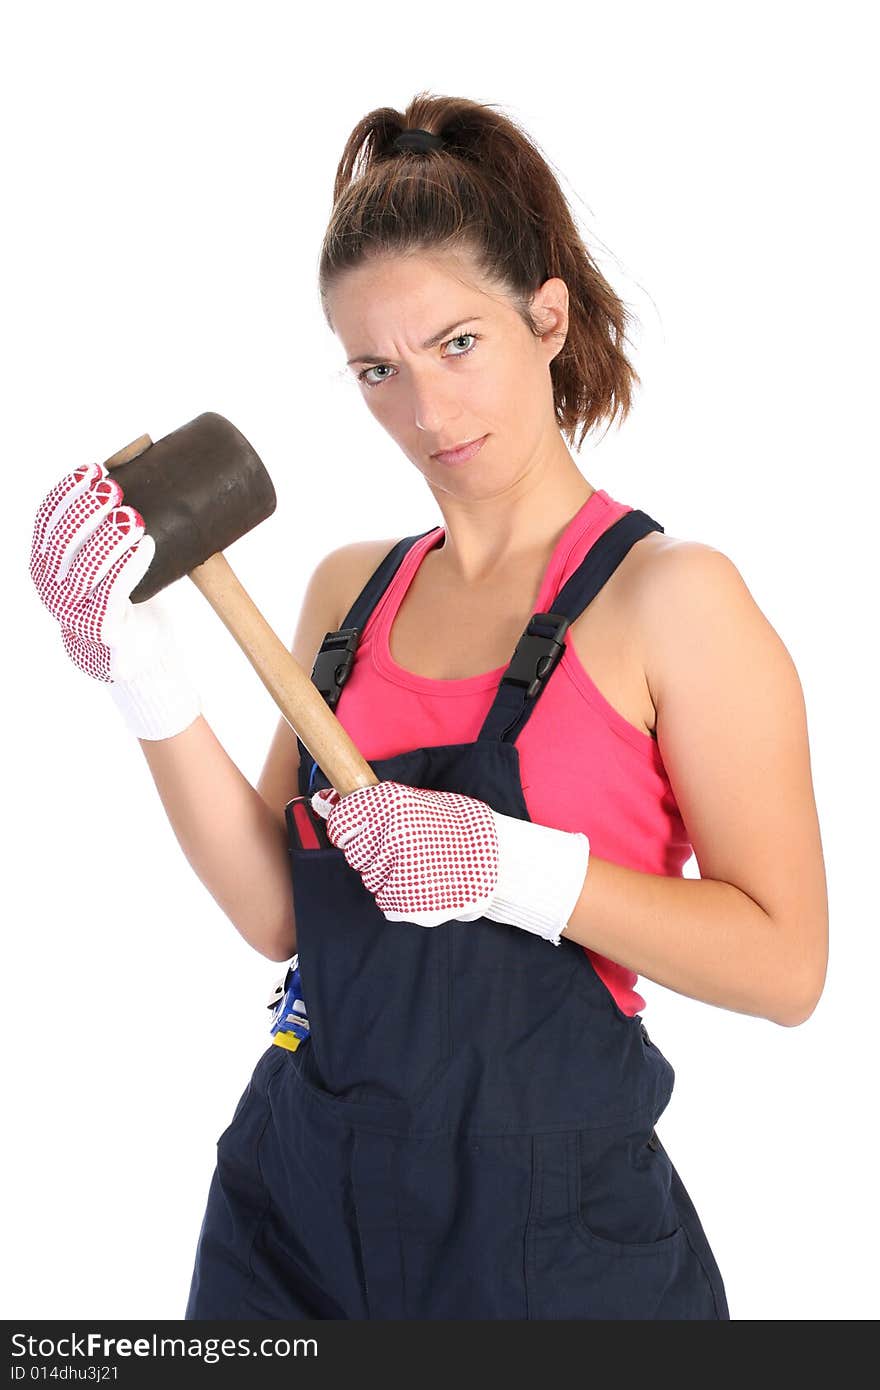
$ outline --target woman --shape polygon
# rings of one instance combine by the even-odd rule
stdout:
[[[622,351],[627,313],[586,252],[553,174],[522,130],[489,106],[421,94],[404,113],[377,109],[355,127],[341,159],[320,269],[322,303],[370,410],[425,479],[445,522],[418,535],[341,547],[320,562],[308,587],[293,648],[380,780],[341,799],[282,719],[255,793],[217,744],[167,652],[138,671],[109,655],[99,670],[141,742],[174,828],[198,872],[247,939],[272,959],[294,958],[270,1043],[220,1141],[195,1263],[186,1318],[729,1319],[724,1283],[698,1216],[654,1126],[672,1094],[674,1071],[643,1025],[638,974],[705,1002],[792,1026],[809,1017],[823,988],[828,909],[802,696],[792,660],[727,558],[708,546],[668,538],[659,522],[586,482],[563,441],[629,410],[635,373]],[[130,592],[151,554],[141,519],[94,475],[86,482],[90,526],[132,526],[108,574]],[[207,780],[226,814],[219,828],[186,792]],[[693,849],[703,878],[680,877]]]

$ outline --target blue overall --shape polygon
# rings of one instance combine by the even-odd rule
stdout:
[[[674,1069],[650,1038],[640,1017],[623,1014],[581,945],[562,937],[559,947],[532,933],[484,918],[429,927],[387,920],[310,805],[309,796],[329,783],[300,741],[300,793],[286,808],[302,994],[310,1024],[303,1042],[268,1046],[220,1139],[185,1314],[186,1319],[729,1319],[724,1284],[696,1211],[654,1128],[673,1091]],[[480,797],[501,814],[527,819],[516,741],[564,650],[564,635],[640,537],[662,526],[632,509],[603,533],[545,613],[532,616],[475,742],[417,748],[370,762],[377,778]],[[316,658],[312,679],[334,709],[368,618],[417,535],[392,548]]]

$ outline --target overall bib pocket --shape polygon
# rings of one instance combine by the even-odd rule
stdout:
[[[343,1102],[417,1106],[439,1076],[450,1055],[450,948],[445,924],[429,929],[407,922],[388,922],[357,872],[349,866],[341,849],[299,849],[292,845],[289,851],[296,913],[300,972],[311,1031],[305,1048],[312,1052],[309,1069],[328,1096]]]

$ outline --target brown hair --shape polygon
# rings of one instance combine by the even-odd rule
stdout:
[[[529,299],[547,278],[559,276],[569,289],[569,325],[565,343],[550,363],[557,423],[571,444],[579,423],[584,424],[577,449],[591,428],[607,417],[609,426],[619,412],[621,424],[631,409],[633,385],[641,380],[622,350],[632,314],[604,278],[586,248],[556,177],[532,140],[512,120],[489,105],[422,92],[401,113],[390,107],[374,109],[353,127],[334,176],[334,205],[319,260],[319,293],[328,325],[327,292],[340,274],[376,255],[434,249],[469,253],[484,276],[504,287],[531,332],[542,333],[529,313]],[[393,147],[394,138],[405,129],[424,129],[442,137],[444,147],[424,152]]]

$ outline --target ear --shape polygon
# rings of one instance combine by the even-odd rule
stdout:
[[[565,281],[558,277],[551,277],[546,280],[532,296],[531,305],[532,314],[542,330],[542,340],[549,352],[548,361],[557,355],[564,345],[567,336],[569,315],[569,292]]]

